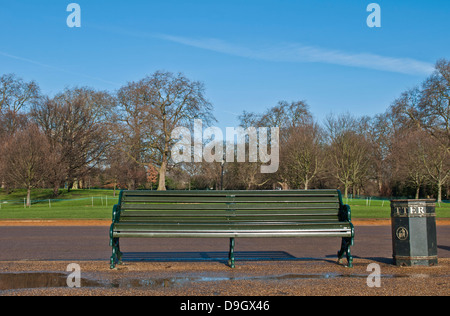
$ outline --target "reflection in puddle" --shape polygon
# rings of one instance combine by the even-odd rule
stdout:
[[[139,278],[104,279],[98,280],[87,278],[81,278],[81,287],[125,288],[164,288],[182,286],[188,283],[203,282],[215,282],[239,280],[274,281],[312,279],[360,278],[367,278],[367,275],[347,275],[329,273],[325,274],[295,274],[260,276],[226,277],[216,276],[200,276],[161,278]],[[0,273],[0,291],[5,290],[43,288],[67,287],[67,278],[69,274],[64,273],[44,272],[31,272],[25,273],[22,272],[18,273]],[[382,275],[382,278],[394,278],[409,277],[405,275]]]
[[[40,288],[63,287],[67,287],[67,280],[68,274],[63,273],[43,272],[33,272],[25,273],[22,272],[18,273],[0,273],[0,290],[22,289],[31,288]],[[91,287],[100,286],[102,285],[98,282],[93,280],[83,279],[81,281],[81,286]]]

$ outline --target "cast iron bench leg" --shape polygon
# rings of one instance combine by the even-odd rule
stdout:
[[[235,268],[235,259],[234,254],[235,238],[230,238],[230,246],[229,257],[228,264],[231,268]]]
[[[115,268],[116,263],[120,265],[122,264],[122,254],[120,250],[120,247],[119,238],[112,238],[111,242],[112,250],[112,255],[110,259],[110,268],[113,269]]]
[[[343,255],[346,254],[347,259],[348,263],[347,267],[353,267],[352,261],[353,263],[353,258],[351,255],[350,247],[353,243],[353,238],[351,237],[345,237],[343,238],[342,239],[341,249],[338,253],[338,263],[341,264]]]

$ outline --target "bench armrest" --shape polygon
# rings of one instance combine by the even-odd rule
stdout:
[[[118,223],[120,219],[120,205],[117,204],[113,206],[112,219],[113,223]]]
[[[351,222],[351,209],[349,205],[345,204],[343,204],[339,212],[339,217],[340,221]]]

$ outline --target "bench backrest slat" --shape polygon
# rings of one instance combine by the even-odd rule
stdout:
[[[254,204],[256,203],[238,204],[230,204],[218,203],[214,204],[210,203],[209,204],[191,203],[177,204],[169,203],[161,204],[163,203],[131,204],[126,203],[122,205],[122,210],[147,210],[156,211],[160,210],[165,211],[178,210],[187,211],[191,210],[196,211],[206,210],[210,211],[227,210],[238,210],[242,212],[247,211],[259,211],[263,212],[267,210],[271,211],[288,212],[290,211],[294,213],[313,209],[319,212],[323,210],[327,211],[339,209],[339,203],[319,204],[310,204],[312,203],[305,204],[288,204],[284,203],[270,204],[262,203]]]
[[[224,221],[262,223],[279,221],[286,222],[309,222],[314,221],[333,222],[340,221],[343,208],[341,197],[338,190],[301,190],[297,191],[122,191],[120,197],[120,222],[149,222],[172,223],[184,222],[201,223],[205,222],[220,223]]]

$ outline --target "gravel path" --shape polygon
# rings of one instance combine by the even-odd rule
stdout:
[[[251,255],[255,253],[262,257],[268,250],[271,256],[278,255],[285,260],[275,261],[237,261],[236,269],[231,269],[221,260],[207,261],[195,260],[206,255],[216,256],[227,250],[227,241],[203,239],[196,241],[162,239],[152,240],[150,244],[144,240],[123,240],[123,251],[149,251],[152,256],[174,256],[175,261],[129,262],[115,270],[109,270],[108,225],[107,221],[73,222],[24,222],[0,221],[0,226],[6,226],[0,232],[0,296],[40,295],[49,296],[88,296],[99,295],[114,296],[139,295],[164,296],[311,296],[334,295],[352,296],[379,295],[399,296],[408,295],[450,295],[450,226],[442,222],[438,224],[438,243],[439,265],[434,267],[397,267],[392,264],[391,232],[387,222],[359,222],[356,227],[357,239],[352,250],[354,257],[354,268],[346,268],[335,263],[335,255],[340,243],[340,239],[308,239],[307,243],[295,240],[263,239],[257,241],[242,239],[238,240],[238,251]],[[81,271],[81,288],[68,288],[66,282],[70,273],[65,270],[70,263],[79,264]],[[381,274],[380,287],[368,287],[367,280],[372,271],[367,269],[371,263],[379,265]],[[194,261],[176,262],[180,257],[195,256]]]
[[[64,284],[69,272],[65,272],[69,262],[55,261],[35,261],[1,262],[0,275],[19,275],[25,271],[34,273],[27,273],[27,279],[31,274],[35,278],[41,277],[41,283],[48,282],[48,274],[59,275],[60,281],[58,287],[6,290],[0,290],[0,295],[88,296],[97,295],[109,295],[196,296],[260,296],[351,295],[392,295],[396,296],[411,295],[450,295],[450,259],[439,260],[439,265],[434,267],[397,267],[392,264],[361,259],[355,259],[353,269],[336,264],[333,260],[310,260],[255,262],[238,262],[236,269],[231,269],[221,262],[130,262],[112,271],[102,261],[83,261],[77,262],[81,269],[81,288],[69,288]],[[381,272],[380,287],[369,287],[366,282],[372,270],[367,271],[368,265],[372,263],[378,264]]]

